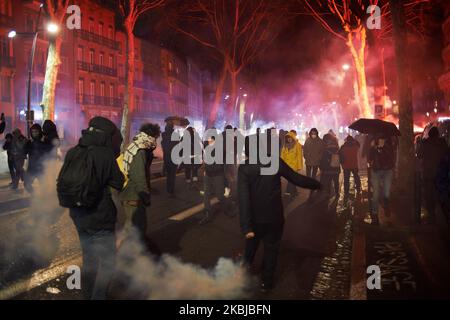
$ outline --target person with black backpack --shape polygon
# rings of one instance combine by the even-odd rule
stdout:
[[[77,146],[69,150],[66,156],[57,181],[57,191],[60,205],[70,209],[70,215],[78,232],[83,256],[82,285],[86,299],[106,299],[108,287],[114,272],[115,258],[115,230],[117,211],[112,198],[110,188],[121,190],[124,183],[124,177],[116,161],[120,147],[115,144],[122,142],[120,132],[114,123],[104,117],[95,117],[89,121],[89,128],[82,131],[82,135]]]

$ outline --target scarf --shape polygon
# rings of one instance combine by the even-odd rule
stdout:
[[[141,132],[135,136],[132,141],[127,148],[124,153],[124,160],[123,165],[124,169],[124,173],[128,176],[129,171],[134,157],[138,152],[139,150],[144,149],[148,149],[153,150],[157,147],[156,139],[150,136],[143,132]]]

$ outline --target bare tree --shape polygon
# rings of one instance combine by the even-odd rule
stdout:
[[[128,144],[130,132],[130,119],[133,113],[135,104],[134,89],[135,63],[135,45],[133,32],[137,21],[143,14],[152,10],[160,7],[165,4],[165,0],[119,0],[119,6],[126,34],[126,53],[127,57],[126,70],[126,75],[125,92],[121,128],[121,132],[124,138],[124,145]]]
[[[55,100],[57,80],[60,66],[61,64],[61,54],[62,38],[59,33],[54,35],[49,35],[49,44],[46,68],[43,90],[43,95],[41,105],[44,105],[43,115],[43,119],[54,120],[55,110]],[[45,5],[45,12],[49,15],[51,22],[59,26],[62,26],[64,18],[66,14],[69,3],[69,0],[46,0]]]
[[[305,6],[307,12],[326,30],[340,39],[344,41],[351,54],[356,72],[358,95],[357,99],[359,100],[360,116],[369,117],[374,113],[369,104],[369,100],[367,88],[365,62],[367,51],[367,19],[372,12],[368,12],[369,6],[378,6],[380,9],[380,17],[383,21],[382,30],[377,32],[379,38],[391,35],[392,25],[387,17],[390,15],[390,10],[389,1],[381,0],[296,0]],[[403,4],[408,13],[408,24],[412,26],[416,26],[415,20],[417,19],[413,10],[414,6],[429,1],[425,0],[410,0],[403,2]],[[334,17],[333,22],[329,17]]]
[[[227,112],[228,118],[232,115],[238,99],[238,76],[271,42],[276,36],[280,26],[282,16],[281,11],[285,2],[260,0],[195,0],[184,3],[177,11],[177,15],[170,18],[169,24],[182,34],[186,35],[200,44],[212,50],[222,66],[216,90],[214,102],[209,115],[209,123],[214,123],[221,100],[227,74],[229,74],[231,83],[231,92]]]

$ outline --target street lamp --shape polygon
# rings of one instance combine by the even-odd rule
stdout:
[[[40,18],[42,13],[43,3],[41,3],[39,9],[35,31],[33,32],[16,32],[15,30],[11,30],[8,34],[8,38],[14,38],[17,36],[33,37],[32,47],[29,59],[28,77],[27,90],[27,113],[26,117],[27,125],[27,133],[29,139],[30,135],[29,129],[31,124],[33,120],[31,117],[31,86],[32,74],[34,66],[34,60],[36,49],[38,36],[40,32],[44,31],[43,29],[39,29]],[[59,26],[52,22],[47,25],[46,30],[48,32],[51,34],[55,34],[59,32]]]
[[[348,71],[350,69],[350,65],[348,64],[344,64],[343,63],[342,68],[344,71]]]

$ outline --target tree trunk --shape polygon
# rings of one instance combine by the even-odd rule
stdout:
[[[61,50],[62,40],[60,36],[50,41],[49,46],[48,53],[45,76],[43,88],[43,95],[41,104],[44,106],[43,113],[43,120],[50,120],[54,121],[55,113],[55,102],[56,88],[59,69],[61,62],[60,56]]]
[[[133,31],[130,22],[126,20],[125,24],[127,39],[127,48],[126,52],[127,56],[126,71],[125,90],[122,118],[121,129],[121,133],[123,137],[123,146],[127,146],[130,140],[131,121],[134,110],[134,102],[135,98],[134,93],[134,85],[135,63],[135,47]]]
[[[351,32],[348,32],[347,35],[348,39],[346,43],[351,53],[353,60],[356,72],[356,80],[358,87],[358,98],[360,117],[371,118],[373,113],[369,103],[369,99],[368,95],[366,78],[365,61],[366,33],[365,27],[360,27],[360,29],[355,31],[358,34],[355,40]],[[356,47],[355,42],[359,42]]]
[[[404,12],[404,0],[390,0],[393,28],[396,59],[396,65],[398,81],[399,105],[399,124],[401,135],[399,142],[399,151],[398,168],[402,168],[398,172],[398,199],[402,209],[400,219],[402,223],[409,224],[414,224],[414,209],[412,203],[414,203],[414,186],[415,180],[414,175],[415,171],[414,164],[414,145],[412,95],[409,73],[407,40],[406,33],[406,26]]]
[[[215,123],[217,116],[217,112],[222,102],[222,98],[223,92],[224,87],[227,74],[226,66],[225,63],[221,71],[221,72],[216,88],[214,101],[211,107],[210,113],[209,114],[207,128],[209,128],[215,125]]]
[[[237,74],[234,70],[230,70],[231,94],[231,97],[230,102],[226,116],[227,123],[235,119],[236,112],[239,105],[239,99],[240,99],[239,95],[237,78]]]

